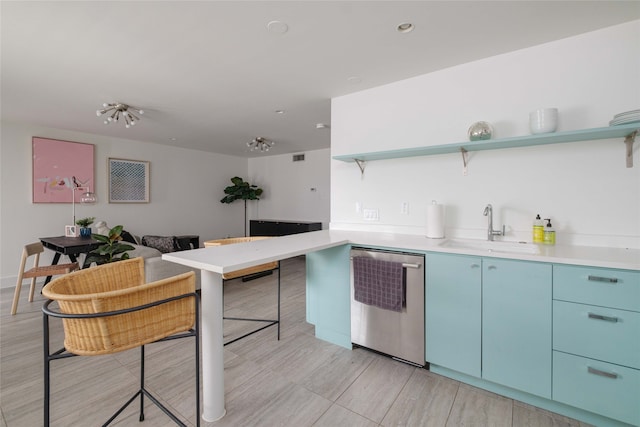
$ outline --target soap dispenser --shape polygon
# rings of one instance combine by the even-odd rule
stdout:
[[[551,223],[551,219],[546,219],[544,220],[548,222],[547,223],[544,229],[543,239],[543,243],[547,245],[555,245],[556,239],[555,231]]]
[[[540,216],[540,214],[537,214],[533,224],[533,243],[543,243],[544,237],[544,223]]]

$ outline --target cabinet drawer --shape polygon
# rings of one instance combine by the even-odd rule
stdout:
[[[640,425],[640,371],[615,365],[554,351],[553,356],[553,400],[557,401],[611,418],[635,425]]]
[[[640,369],[640,313],[560,301],[553,301],[553,349],[630,367]]]
[[[640,311],[640,271],[621,270],[563,265],[553,265],[553,299],[562,300],[634,311]]]

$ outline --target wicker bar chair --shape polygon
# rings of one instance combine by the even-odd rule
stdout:
[[[271,319],[230,317],[222,316],[226,320],[232,320],[267,323],[261,327],[224,343],[225,346],[275,325],[277,326],[277,339],[280,340],[281,294],[281,286],[280,265],[279,261],[275,261],[235,271],[222,274],[223,284],[228,281],[239,278],[243,281],[250,280],[277,271],[277,319]],[[204,242],[204,246],[208,247],[249,242],[272,238],[268,236],[252,236],[248,237],[228,238],[208,241]]]
[[[107,426],[128,406],[140,396],[139,420],[144,421],[144,397],[146,396],[178,425],[185,425],[147,390],[144,383],[145,373],[144,363],[145,345],[156,342],[189,337],[194,337],[195,344],[196,422],[200,426],[199,305],[199,297],[195,290],[195,273],[191,272],[145,284],[144,279],[144,260],[140,257],[81,270],[58,278],[43,287],[43,295],[49,299],[43,307],[44,335],[44,426],[50,426],[50,371],[51,361],[76,356],[92,356],[112,354],[140,346],[140,389],[102,425]],[[62,319],[64,334],[64,347],[51,353],[49,325],[50,317]],[[59,312],[49,306],[55,301],[59,308]]]

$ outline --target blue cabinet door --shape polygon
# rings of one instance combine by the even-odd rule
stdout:
[[[427,362],[477,377],[481,377],[481,261],[480,257],[429,253],[426,257],[425,328],[426,357]]]
[[[351,349],[350,294],[350,245],[346,245],[306,254],[306,282],[307,321],[315,325],[315,335],[320,339]]]
[[[483,258],[482,335],[482,378],[500,384],[547,398],[551,398],[552,330],[552,266],[547,264],[499,259]]]

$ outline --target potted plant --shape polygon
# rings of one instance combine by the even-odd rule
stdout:
[[[93,235],[94,239],[104,243],[97,248],[89,252],[87,262],[85,263],[90,264],[94,262],[98,265],[129,259],[129,255],[127,252],[135,249],[131,244],[121,243],[122,238],[121,234],[123,230],[123,225],[117,225],[109,230],[108,235],[95,234]]]
[[[247,232],[246,226],[247,222],[247,200],[259,200],[259,196],[263,193],[262,189],[255,185],[250,184],[239,177],[234,177],[230,179],[233,184],[234,185],[224,188],[225,197],[220,200],[220,202],[228,204],[232,203],[236,200],[244,200],[244,232],[246,238]]]
[[[96,217],[87,217],[80,219],[76,220],[76,225],[80,225],[80,236],[83,237],[90,237],[91,235],[91,230],[90,225],[94,222],[95,218]]]

